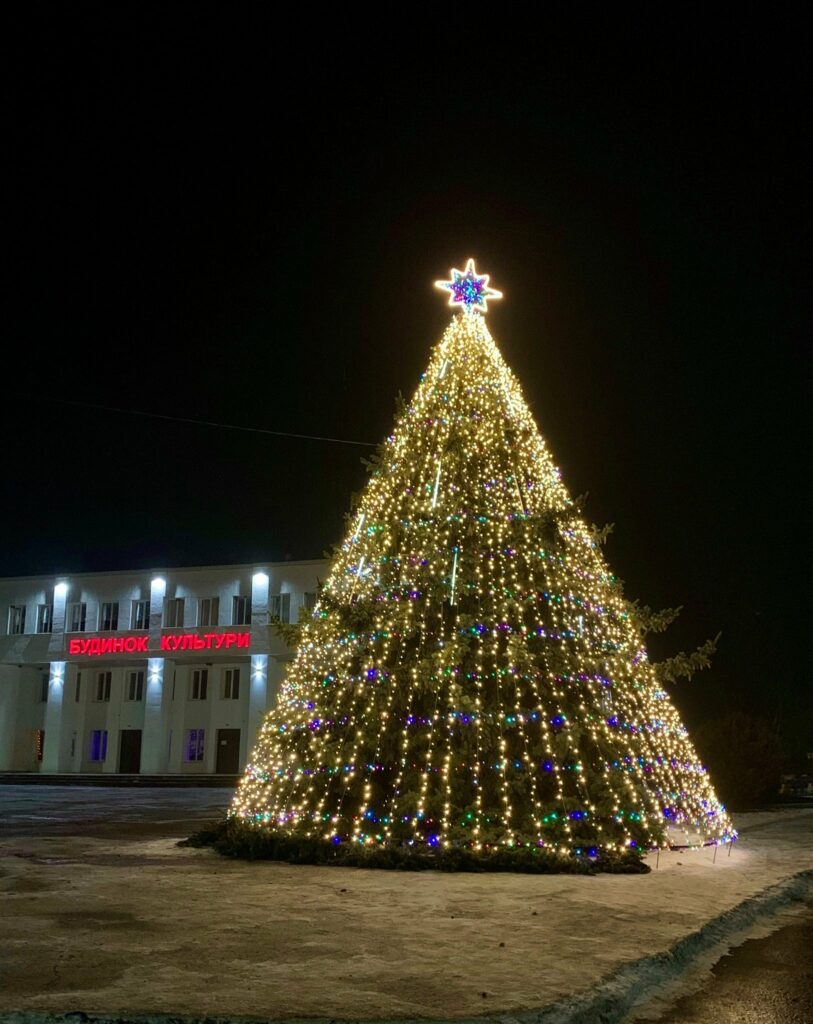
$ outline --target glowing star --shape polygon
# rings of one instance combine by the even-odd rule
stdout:
[[[502,298],[502,293],[488,286],[489,275],[477,275],[473,259],[468,259],[464,272],[451,268],[451,280],[445,281],[436,281],[435,286],[450,292],[449,306],[462,307],[467,313],[474,311],[487,312],[487,300]]]

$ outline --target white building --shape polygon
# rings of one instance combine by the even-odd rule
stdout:
[[[297,622],[300,607],[311,607],[327,566],[323,560],[146,571],[0,579],[0,772],[101,773],[181,775],[238,774],[245,764],[265,711],[275,702],[285,662],[293,657],[273,626],[274,619]]]

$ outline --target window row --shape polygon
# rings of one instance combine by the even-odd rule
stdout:
[[[184,762],[200,762],[204,761],[205,745],[205,728],[186,729],[184,748]],[[97,763],[103,763],[107,760],[108,746],[108,729],[97,729],[91,731],[88,738],[88,760]],[[38,759],[42,760],[42,749],[44,742],[44,730],[37,730],[37,747]]]
[[[190,613],[190,601],[184,598],[164,598],[161,626],[166,628],[203,627],[215,627],[222,625],[246,626],[251,624],[251,597],[233,596],[230,623],[220,623],[220,598],[216,596],[197,600],[196,616]],[[65,632],[77,632],[94,631],[88,616],[87,602],[73,602],[66,607]],[[150,629],[150,600],[133,600],[130,607],[129,624],[121,627],[136,631]],[[97,631],[117,631],[120,627],[120,602],[104,602],[99,605]],[[269,595],[269,618],[285,623],[290,622],[291,593]],[[8,635],[23,635],[26,631],[26,606],[9,606],[8,621]],[[36,613],[35,633],[46,634],[53,632],[53,604],[39,604]],[[316,593],[305,593],[303,606],[312,610],[316,599]]]
[[[145,669],[128,670],[125,674],[123,700],[130,702],[138,702],[144,700]],[[209,695],[209,668],[192,669],[189,680],[188,699],[198,701],[206,701]],[[224,700],[240,700],[241,670],[238,666],[223,670],[219,697]],[[91,699],[95,702],[110,702],[112,689],[112,670],[103,670],[93,674],[91,686]],[[83,672],[77,672],[74,690],[74,702],[81,702],[83,694]],[[48,675],[44,674],[41,699],[46,702],[48,698]],[[172,699],[175,700],[175,685],[173,680]]]

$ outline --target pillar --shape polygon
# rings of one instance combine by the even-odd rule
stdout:
[[[257,571],[252,575],[251,622],[252,631],[258,627],[267,626],[268,620],[269,577],[264,571]]]
[[[65,684],[66,661],[51,661],[49,668],[48,697],[44,722],[45,739],[41,771],[47,773],[54,773],[68,770],[70,757],[69,745],[70,739],[63,725],[62,715]]]
[[[5,665],[0,665],[0,770],[6,771],[19,768],[16,759],[18,732],[18,711],[20,687],[20,670],[17,666]]]
[[[160,657],[148,658],[144,702],[145,700],[141,755],[141,773],[163,774],[168,771],[168,708],[171,701],[171,693],[170,688],[174,662]]]
[[[268,656],[264,654],[251,656],[249,688],[248,719],[245,737],[241,737],[241,756],[242,766],[247,763],[256,744],[259,730],[268,706]]]

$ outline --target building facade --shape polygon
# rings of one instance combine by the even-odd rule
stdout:
[[[98,773],[190,776],[239,773],[244,767],[265,712],[274,704],[286,662],[293,656],[276,631],[274,621],[298,622],[300,608],[312,608],[327,565],[322,560],[64,576],[0,579],[0,771],[56,773]]]

